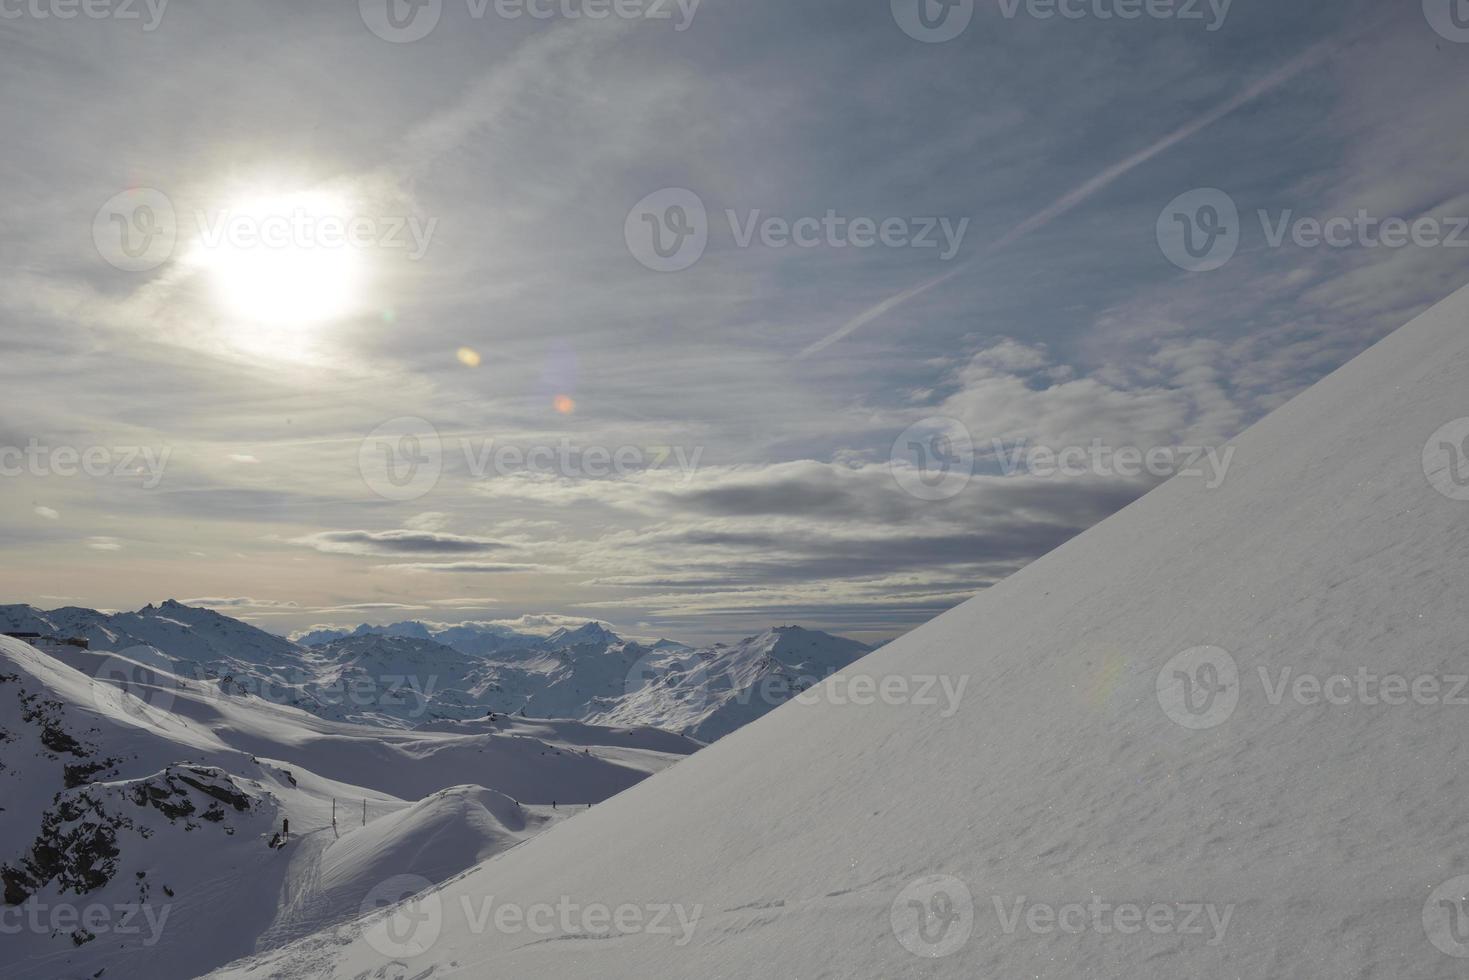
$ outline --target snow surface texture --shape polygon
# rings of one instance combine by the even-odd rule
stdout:
[[[441,882],[648,776],[698,748],[700,743],[658,730],[603,728],[576,722],[497,720],[441,723],[436,731],[383,730],[336,722],[138,663],[122,670],[117,656],[59,646],[54,657],[15,639],[0,637],[0,914],[0,975],[10,978],[108,977],[159,980],[194,977],[240,956],[272,948]],[[283,819],[291,821],[291,837],[279,845]],[[85,673],[61,661],[62,656],[85,666]],[[127,678],[127,691],[106,681]]]
[[[1463,749],[1466,658],[1463,598],[1469,591],[1469,499],[1444,469],[1445,441],[1461,452],[1469,426],[1437,432],[1469,411],[1469,291],[1460,292],[1247,431],[1221,488],[1178,478],[1013,576],[824,683],[820,698],[768,714],[663,773],[428,894],[352,927],[358,936],[320,935],[220,972],[221,977],[851,978],[856,977],[1299,977],[1424,978],[1463,975],[1469,937],[1461,922],[1469,863],[1469,755]],[[478,914],[488,897],[523,909],[673,906],[698,919],[691,933],[654,930],[648,919],[560,916],[537,927]],[[856,704],[853,670],[876,677],[973,677],[956,711],[889,697]],[[1358,671],[1384,680],[1358,693]]]

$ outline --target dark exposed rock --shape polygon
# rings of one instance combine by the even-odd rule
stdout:
[[[204,782],[190,777],[187,773],[208,778],[218,779],[223,775],[219,769],[203,769],[183,767],[178,774],[179,780],[205,794],[233,806],[236,811],[243,812],[250,808],[252,800],[242,792],[232,789],[227,778],[224,784]]]
[[[117,874],[118,830],[130,830],[145,838],[152,836],[152,828],[136,824],[129,816],[103,804],[125,798],[137,806],[155,809],[172,821],[184,820],[184,830],[193,830],[201,826],[187,819],[200,811],[192,792],[199,792],[212,799],[198,818],[220,826],[229,835],[234,829],[223,824],[228,814],[223,803],[241,812],[253,808],[252,799],[236,789],[228,776],[214,768],[178,765],[125,788],[90,785],[57,795],[52,808],[43,815],[41,829],[26,855],[15,865],[0,866],[6,904],[17,905],[48,883],[56,883],[63,892],[87,893],[104,885]]]
[[[67,765],[63,769],[65,788],[75,788],[86,783],[97,773],[110,771],[123,760],[115,757],[109,757],[104,759]]]

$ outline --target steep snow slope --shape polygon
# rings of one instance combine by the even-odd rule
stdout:
[[[1465,432],[1435,433],[1469,411],[1469,291],[1460,292],[1246,432],[1222,487],[1178,478],[995,587],[826,681],[816,702],[791,704],[724,738],[684,763],[498,857],[419,902],[382,914],[364,937],[316,937],[221,972],[222,977],[757,977],[1303,977],[1423,978],[1461,975],[1469,850],[1469,753],[1464,752],[1465,595],[1469,590],[1469,505],[1437,491],[1424,469],[1456,496],[1469,495],[1445,473],[1443,441],[1462,453]],[[650,907],[668,902],[700,915],[691,937],[570,915],[537,932],[466,915],[489,892],[502,902]],[[852,671],[881,679],[974,676],[956,712],[898,698],[858,699]],[[367,940],[405,908],[426,917],[418,942],[385,952]],[[559,941],[585,925],[606,938]]]

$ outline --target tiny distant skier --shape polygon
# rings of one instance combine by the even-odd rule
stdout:
[[[288,818],[283,818],[282,827],[282,843],[283,843],[289,840],[289,822]]]
[[[552,803],[553,811],[557,808],[555,799]]]

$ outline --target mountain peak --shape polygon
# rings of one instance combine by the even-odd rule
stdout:
[[[548,642],[554,643],[569,642],[576,644],[604,641],[611,642],[621,642],[621,638],[604,624],[596,621],[589,621],[581,626],[574,629],[563,627],[557,629],[547,637]]]

